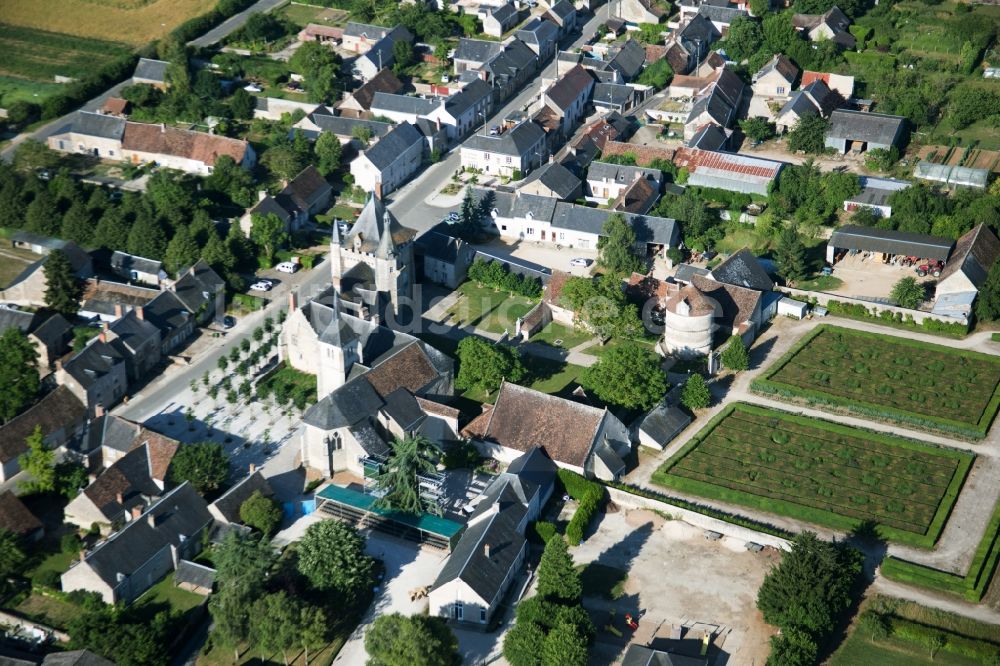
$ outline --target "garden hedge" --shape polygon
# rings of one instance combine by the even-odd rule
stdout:
[[[968,571],[964,577],[959,575],[928,567],[890,556],[885,559],[881,566],[881,573],[889,579],[933,590],[962,596],[969,601],[978,602],[985,596],[1000,559],[1000,502],[996,507],[982,539],[976,550]]]
[[[567,494],[578,502],[578,507],[566,528],[566,538],[571,545],[576,546],[583,540],[584,533],[603,502],[605,495],[603,486],[595,481],[591,481],[572,471],[560,468],[557,473],[560,480]]]
[[[892,616],[890,620],[891,636],[920,644],[927,648],[938,647],[937,640],[941,637],[945,638],[944,645],[939,647],[941,651],[962,656],[985,664],[994,663],[990,661],[1000,654],[1000,645],[986,640],[972,638],[938,627],[929,626],[903,618]]]
[[[758,378],[751,383],[751,390],[756,393],[827,409],[842,410],[865,417],[892,422],[971,440],[985,438],[1000,406],[1000,383],[996,384],[992,396],[975,423],[920,413],[865,400],[836,395],[820,390],[773,380],[799,353],[808,354],[808,345],[824,332],[842,332],[852,336],[953,356],[995,363],[996,358],[988,354],[951,348],[910,339],[852,330],[825,324],[817,327],[798,342]]]
[[[932,548],[941,533],[974,459],[970,453],[926,444],[893,436],[742,403],[735,403],[726,407],[660,468],[653,474],[652,481],[659,485],[717,500],[730,502],[837,529],[851,530],[867,519],[877,519],[877,512],[858,511],[853,516],[843,500],[865,490],[859,486],[855,489],[845,488],[837,498],[841,503],[830,502],[830,507],[824,507],[825,501],[809,496],[813,503],[803,503],[762,492],[756,494],[740,486],[727,485],[670,472],[712,435],[713,431],[737,410],[747,414],[779,420],[785,423],[854,439],[879,443],[897,449],[908,449],[929,456],[955,459],[954,471],[946,484],[939,483],[940,493],[933,514],[926,518],[927,522],[914,523],[921,531],[881,523],[878,528],[884,537],[893,541],[923,548]],[[758,455],[766,456],[769,450],[762,449]]]

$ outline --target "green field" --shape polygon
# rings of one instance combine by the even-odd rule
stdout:
[[[0,60],[0,99],[5,105],[16,99],[28,99],[35,101],[60,89],[60,85],[54,83],[54,77],[58,75],[77,78],[90,74],[104,65],[128,53],[130,48],[123,44],[0,24],[0,52],[3,56]]]
[[[546,344],[552,346],[566,349],[570,349],[590,340],[594,335],[584,330],[573,327],[566,326],[557,322],[551,322],[541,330],[530,338],[530,342]]]
[[[804,400],[822,407],[842,408],[867,416],[971,438],[984,438],[1000,405],[1000,357],[921,342],[901,337],[881,335],[825,325],[816,328],[773,365],[752,387],[757,392]]]
[[[521,296],[512,296],[506,291],[497,292],[491,287],[481,287],[470,281],[462,284],[458,289],[462,297],[449,309],[450,323],[462,327],[471,326],[495,333],[502,333],[505,329],[514,334],[516,320],[524,315],[538,302]]]
[[[876,521],[884,538],[928,549],[935,544],[975,457],[965,452],[928,446],[917,442],[737,402],[724,410],[652,476],[655,484],[839,529],[851,529],[863,521]]]

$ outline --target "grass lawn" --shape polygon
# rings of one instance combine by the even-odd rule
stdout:
[[[717,252],[724,254],[732,254],[745,247],[755,248],[761,243],[761,239],[755,228],[751,225],[735,224],[726,224],[726,235],[717,242],[714,248]],[[766,243],[770,246],[770,240]]]
[[[594,562],[584,565],[577,566],[580,577],[584,596],[599,596],[614,601],[624,595],[624,585],[629,576],[627,572],[618,568]]]
[[[27,268],[33,263],[42,257],[42,256],[24,249],[9,247],[0,248],[0,288],[6,288]]]
[[[77,553],[68,553],[58,552],[48,556],[35,567],[27,572],[27,577],[34,579],[46,571],[54,571],[61,575],[63,573],[67,571],[77,556]]]
[[[795,284],[795,287],[801,290],[827,292],[840,288],[844,283],[841,279],[831,275],[827,276],[819,275],[819,276],[805,280]]]
[[[537,343],[547,344],[551,346],[569,349],[588,341],[594,336],[590,333],[555,322],[551,322],[538,333],[530,338],[530,342]]]
[[[633,342],[642,346],[647,347],[650,351],[654,350],[656,342],[654,340],[644,339],[633,340],[618,338],[613,338],[604,345],[596,344],[584,349],[582,353],[598,357],[602,357],[611,350],[620,346],[628,342]]]
[[[991,340],[994,342],[1000,342],[1000,332],[993,332],[991,336]]]
[[[0,24],[0,52],[4,52],[4,57],[0,62],[0,74],[49,83],[57,75],[76,77],[85,75],[127,53],[130,49],[125,45],[112,42],[49,32],[16,26]]]
[[[329,666],[342,648],[350,631],[339,631],[334,639],[323,649],[310,651],[308,666]],[[233,651],[220,645],[212,644],[210,651],[199,654],[195,663],[199,666],[233,666]],[[262,663],[259,651],[254,650],[247,652],[245,646],[241,649],[240,659],[236,663],[240,665],[279,664],[285,663],[281,653],[268,654]],[[289,666],[306,666],[305,655],[301,650],[293,649],[287,653]]]
[[[196,607],[205,601],[204,596],[180,588],[174,585],[174,574],[170,573],[165,578],[145,592],[136,602],[138,608],[144,606],[157,609],[165,604],[173,610],[183,613]]]
[[[932,447],[918,442],[737,402],[721,412],[652,476],[655,484],[839,529],[851,529],[864,520],[876,521],[884,538],[930,549],[938,539],[974,458],[964,451]]]
[[[308,5],[294,4],[290,3],[277,13],[301,28],[310,23],[333,26],[342,24],[350,14],[342,10],[328,9]]]
[[[984,437],[1000,405],[1000,357],[926,343],[905,338],[857,331],[824,325],[807,335],[751,386],[760,393],[805,400],[811,404],[847,409],[869,417],[876,417],[972,438]]]
[[[70,621],[81,613],[80,608],[66,601],[34,592],[14,609],[16,612],[42,623],[47,624],[59,629],[65,629]]]
[[[460,298],[448,311],[452,324],[462,327],[473,326],[494,333],[502,333],[507,330],[513,333],[517,318],[524,316],[538,301],[520,296],[512,296],[507,292],[497,292],[489,287],[480,287],[472,282],[465,282],[457,289],[461,294]]]
[[[46,97],[61,90],[65,86],[52,82],[42,82],[7,76],[0,76],[0,104],[7,106],[17,101],[28,101],[38,103]]]

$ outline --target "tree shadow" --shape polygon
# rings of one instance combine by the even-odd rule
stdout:
[[[756,369],[760,368],[775,345],[777,341],[777,337],[770,337],[761,341],[749,350],[750,369]]]
[[[877,522],[870,518],[859,523],[847,536],[844,543],[857,549],[864,555],[863,575],[868,583],[873,582],[875,575],[875,571],[887,555],[888,543],[881,533]]]

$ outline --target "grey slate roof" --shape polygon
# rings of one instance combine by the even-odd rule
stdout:
[[[157,296],[144,306],[144,317],[161,331],[161,336],[165,339],[174,331],[185,326],[190,319],[191,314],[177,295],[170,291],[163,291]]]
[[[571,15],[575,14],[576,10],[572,3],[567,0],[559,0],[550,7],[548,11],[556,17],[562,20],[566,19]]]
[[[91,421],[88,428],[88,451],[104,446],[123,453],[128,453],[132,448],[133,443],[141,430],[140,426],[135,423],[111,414],[105,415]]]
[[[180,560],[177,565],[174,575],[174,583],[177,585],[184,583],[211,590],[214,585],[216,574],[216,570],[198,563],[185,560]]]
[[[793,112],[799,118],[809,115],[817,114],[818,110],[814,102],[806,92],[802,90],[798,90],[793,92],[786,103],[782,107],[778,114],[778,118],[788,113]]]
[[[118,274],[128,277],[133,270],[154,275],[158,275],[162,268],[162,262],[155,260],[129,254],[120,251],[116,251],[112,253],[110,261],[111,268]]]
[[[625,42],[614,56],[608,60],[608,66],[619,73],[626,80],[630,80],[636,77],[642,70],[645,59],[645,50],[636,40],[630,39]]]
[[[65,652],[56,652],[48,654],[42,662],[42,666],[115,666],[115,663],[88,650],[77,650]]]
[[[502,25],[507,25],[518,16],[518,11],[511,2],[507,2],[507,3],[493,10],[490,14],[492,16]]]
[[[573,103],[579,99],[589,94],[594,85],[594,78],[588,71],[578,64],[545,91],[544,95],[556,105],[558,109],[564,112],[570,109]]]
[[[413,431],[424,416],[424,414],[412,393],[401,387],[385,396],[384,411],[392,418],[406,431]]]
[[[774,284],[758,260],[749,249],[743,248],[728,258],[711,270],[712,278],[720,282],[754,289],[760,291],[772,291]]]
[[[677,270],[674,275],[674,279],[679,282],[690,282],[695,275],[702,276],[706,276],[710,271],[704,268],[694,266],[686,263],[678,264]]]
[[[150,322],[139,318],[136,311],[132,310],[110,325],[109,330],[115,334],[115,338],[109,340],[109,344],[116,346],[123,354],[132,355],[148,340],[156,336],[159,331],[157,326]]]
[[[412,125],[405,121],[396,126],[373,146],[363,152],[376,168],[383,170],[387,168],[415,144],[423,143],[423,135]]]
[[[520,28],[516,33],[517,38],[528,44],[536,44],[541,46],[547,43],[555,44],[558,36],[558,27],[552,22],[537,16]]]
[[[490,136],[483,134],[475,134],[465,142],[464,147],[474,150],[486,151],[492,153],[517,157],[526,156],[530,150],[544,140],[545,133],[538,125],[531,121],[525,121],[497,136]]]
[[[64,370],[77,380],[84,388],[88,388],[98,379],[111,372],[117,364],[124,362],[124,356],[111,345],[100,342],[96,337],[92,342],[65,363]]]
[[[72,336],[73,325],[64,317],[57,313],[47,318],[44,322],[31,332],[31,335],[39,340],[48,349],[61,353]],[[5,311],[0,310],[0,318]],[[0,330],[2,330],[2,324],[0,324]]]
[[[669,405],[664,400],[642,417],[639,422],[639,429],[660,445],[664,445],[671,440],[692,421],[692,416],[678,407]]]
[[[532,182],[539,181],[547,188],[552,191],[561,199],[568,199],[581,186],[581,180],[574,175],[569,169],[557,162],[550,162],[537,169],[525,180],[524,185]]]
[[[121,141],[126,125],[126,120],[122,118],[85,111],[76,111],[72,117],[70,126],[61,131],[71,131],[77,134]]]
[[[33,324],[36,317],[35,313],[18,310],[4,308],[0,308],[0,334],[11,328],[16,328],[27,334]]]
[[[697,132],[688,143],[688,147],[714,151],[721,150],[726,144],[729,138],[723,130],[716,124],[708,123]]]
[[[698,14],[707,18],[714,23],[727,24],[732,23],[737,17],[748,17],[749,15],[747,11],[734,7],[726,6],[726,7],[704,4],[699,9]]]
[[[413,96],[392,94],[380,92],[375,92],[370,111],[377,116],[380,111],[386,111],[417,115],[427,115],[442,105],[442,100],[438,98],[424,98]]]
[[[682,28],[678,36],[686,41],[693,42],[700,41],[706,47],[717,40],[721,36],[710,20],[700,13],[692,18],[684,28]]]
[[[140,58],[133,73],[133,78],[165,83],[166,79],[166,71],[170,62],[154,59]]]
[[[631,644],[625,654],[621,666],[707,666],[711,662],[707,658],[687,656],[653,649],[635,644]]]
[[[595,182],[608,181],[620,184],[629,184],[642,177],[648,177],[658,182],[662,181],[662,172],[658,169],[642,167],[631,165],[623,165],[594,161],[589,166],[586,180]]]
[[[369,420],[365,420],[349,428],[351,433],[367,454],[376,457],[385,457],[391,454],[392,449],[384,439],[380,433],[372,424]]]
[[[827,131],[827,138],[843,139],[888,145],[892,143],[906,122],[905,117],[838,109],[831,113],[829,127]]]
[[[500,54],[505,47],[498,42],[465,38],[461,38],[456,49],[454,60],[468,61],[473,62],[483,63]]]
[[[445,103],[445,108],[452,116],[457,118],[466,112],[470,108],[492,95],[492,87],[481,79],[477,78],[465,86],[462,90],[448,98]]]
[[[619,84],[607,83],[597,83],[594,88],[593,95],[593,101],[594,105],[626,106],[635,94],[635,90],[631,86]]]
[[[302,418],[305,423],[324,430],[332,430],[337,428],[353,426],[379,410],[384,403],[381,398],[371,385],[362,375],[347,382],[309,408]]]
[[[368,128],[376,138],[381,137],[390,131],[393,125],[388,123],[363,119],[350,118],[315,112],[307,117],[323,132],[329,132],[339,136],[350,137],[355,128],[360,126]]]
[[[189,483],[185,482],[165,495],[145,512],[141,518],[132,520],[86,556],[85,561],[105,583],[114,588],[119,585],[117,578],[119,573],[129,576],[150,560],[159,551],[170,546],[180,546],[182,541],[197,536],[198,532],[212,522],[207,504]],[[150,525],[149,516],[152,516],[155,527]]]
[[[259,491],[264,497],[271,497],[275,493],[268,482],[259,471],[255,471],[236,483],[211,505],[230,523],[242,523],[239,513],[241,506],[253,493]]]
[[[880,229],[855,225],[843,225],[834,231],[828,243],[836,248],[850,250],[854,249],[893,254],[899,254],[943,261],[947,259],[955,242],[949,239],[923,234]]]
[[[415,243],[422,251],[424,255],[446,263],[456,263],[461,241],[445,232],[434,230],[444,225],[440,225],[418,237]]]
[[[197,313],[204,302],[209,302],[215,292],[223,288],[225,283],[204,260],[200,260],[189,270],[185,270],[180,278],[174,283],[173,290],[184,305],[191,313]]]

